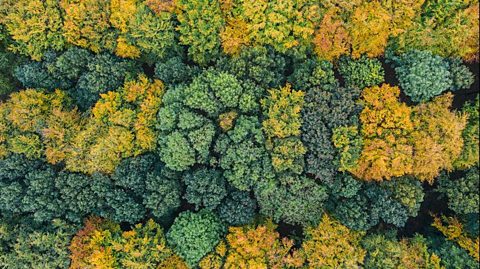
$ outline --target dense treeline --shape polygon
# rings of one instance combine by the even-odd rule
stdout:
[[[477,0],[324,1],[304,0],[0,0],[0,267],[5,268],[459,268],[479,268],[479,215],[480,211],[478,67],[479,53],[479,4]]]

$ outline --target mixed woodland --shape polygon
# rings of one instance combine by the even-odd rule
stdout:
[[[281,268],[478,269],[480,260],[479,85],[479,0],[0,0],[0,268],[17,269],[93,268],[252,269]]]

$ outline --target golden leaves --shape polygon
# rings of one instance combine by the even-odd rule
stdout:
[[[398,100],[399,88],[386,85],[365,88],[362,94],[362,101],[365,107],[360,115],[364,145],[361,156],[358,161],[358,167],[350,171],[364,180],[383,180],[410,174],[424,181],[432,182],[441,170],[445,169],[449,171],[453,169],[453,162],[460,156],[463,145],[462,132],[466,125],[466,117],[449,110],[453,99],[450,93],[437,97],[431,102],[411,108]]]
[[[463,229],[463,225],[456,218],[443,216],[440,218],[434,215],[434,220],[432,226],[438,229],[447,239],[458,243],[460,247],[466,250],[469,254],[471,256],[475,258],[478,263],[480,260],[480,241],[479,237],[475,238],[470,238]]]

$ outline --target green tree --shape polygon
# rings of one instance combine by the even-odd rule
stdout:
[[[424,194],[422,187],[419,181],[412,178],[399,178],[379,183],[365,183],[356,179],[352,176],[348,174],[339,174],[333,182],[326,184],[328,189],[329,199],[327,203],[327,207],[338,220],[343,224],[352,229],[359,230],[367,230],[381,222],[392,224],[398,227],[404,227],[408,218],[417,216]]]
[[[52,221],[47,224],[37,225],[33,224],[30,219],[25,219],[8,222],[4,218],[0,224],[0,266],[6,268],[12,268],[16,269],[25,268],[39,269],[44,268],[68,268],[70,263],[68,247],[70,241],[75,231],[75,227],[68,224],[61,220],[57,219]]]
[[[8,94],[14,91],[18,86],[18,82],[14,76],[14,71],[16,66],[20,65],[23,60],[20,56],[11,52],[7,49],[9,42],[6,32],[5,27],[0,23],[0,95]]]
[[[255,216],[257,207],[255,199],[251,198],[249,192],[235,191],[230,191],[226,199],[219,205],[217,209],[218,215],[224,222],[231,226],[237,226],[244,225],[248,224],[252,222]]]
[[[478,269],[479,267],[478,263],[463,249],[458,246],[454,243],[445,239],[445,238],[438,236],[436,237],[429,237],[427,243],[432,252],[436,254],[441,260],[441,265],[448,269],[454,269],[467,268]]]
[[[365,259],[364,266],[368,268],[417,268],[440,269],[440,258],[434,254],[432,254],[428,251],[425,238],[418,234],[410,239],[402,239],[400,242],[393,238],[378,234],[373,234],[364,238],[362,244],[367,253]]]
[[[242,50],[239,55],[235,55],[230,57],[227,56],[221,57],[217,63],[217,68],[230,73],[245,81],[248,80],[253,82],[260,87],[265,88],[275,88],[281,86],[284,82],[284,77],[286,62],[284,57],[270,49],[263,47],[250,47]]]
[[[123,84],[125,80],[133,79],[136,74],[139,70],[138,66],[135,62],[118,58],[109,54],[101,54],[93,55],[85,49],[81,49],[76,47],[72,47],[62,53],[46,52],[43,62],[38,62],[30,61],[20,66],[15,69],[15,75],[25,88],[42,88],[50,90],[61,89],[68,91],[71,96],[82,110],[87,110],[100,98],[100,94],[119,88]]]
[[[182,83],[190,83],[192,79],[199,73],[199,68],[194,65],[189,65],[184,62],[181,57],[176,56],[156,63],[154,73],[155,71],[155,77],[159,79],[168,85],[174,85]]]
[[[479,133],[480,131],[479,126],[480,116],[479,118],[480,110],[480,98],[477,94],[477,99],[473,102],[466,102],[461,111],[466,114],[468,118],[467,124],[465,128],[462,133],[464,144],[462,151],[459,157],[455,160],[454,165],[455,168],[464,169],[473,166],[479,162]]]
[[[180,85],[166,92],[163,99],[164,105],[159,111],[158,116],[160,135],[158,141],[160,158],[165,162],[166,166],[177,171],[184,171],[195,164],[207,164],[216,162],[210,151],[211,146],[216,144],[215,139],[222,129],[217,127],[226,124],[221,119],[228,115],[238,115],[230,119],[232,125],[243,114],[252,114],[258,110],[258,100],[260,94],[255,87],[243,86],[234,76],[228,73],[209,69],[198,75],[189,85]],[[222,168],[227,169],[231,164],[230,160],[225,164],[221,164]],[[241,137],[236,138],[241,142],[246,138],[242,132]],[[227,132],[237,133],[241,132],[239,128],[236,132],[231,130]],[[258,142],[261,137],[254,137]],[[224,176],[230,181],[229,176]]]
[[[474,166],[468,170],[464,176],[457,179],[455,179],[445,174],[443,174],[439,177],[437,191],[444,195],[448,198],[448,207],[456,213],[462,215],[462,214],[479,213],[480,199],[479,187],[480,183],[480,176],[478,171],[478,167]]]
[[[214,249],[224,235],[226,229],[216,215],[207,210],[202,210],[196,213],[189,211],[182,212],[175,220],[166,236],[168,244],[172,247],[177,254],[183,258],[190,267],[195,267],[201,259],[203,257]]]
[[[88,63],[83,74],[79,78],[75,89],[72,94],[73,98],[77,101],[79,107],[85,110],[91,107],[100,98],[100,94],[116,89],[122,86],[125,80],[132,80],[135,76],[139,69],[135,62],[120,59],[109,54],[98,54],[90,61]]]
[[[235,126],[230,130],[225,133],[220,134],[215,145],[214,150],[220,155],[219,160],[219,165],[224,171],[224,176],[232,186],[240,190],[249,190],[257,185],[264,177],[268,177],[272,172],[271,162],[265,147],[265,139],[262,131],[261,124],[257,116],[240,116],[235,122]]]
[[[361,106],[355,101],[359,95],[359,89],[347,89],[339,87],[339,84],[334,75],[333,65],[326,61],[308,60],[303,63],[296,65],[293,74],[288,78],[293,84],[306,90],[305,97],[305,102],[302,111],[302,121],[301,138],[307,149],[305,156],[305,171],[313,175],[322,181],[328,182],[333,180],[338,169],[334,161],[338,158],[338,154],[332,142],[333,129],[343,126],[352,126],[357,124]]]
[[[348,88],[356,87],[360,89],[380,84],[384,81],[384,70],[382,66],[380,61],[374,58],[373,59],[363,56],[356,60],[345,56],[340,58],[338,65],[338,70],[340,74],[343,78],[346,86]]]
[[[325,187],[315,182],[315,180],[302,176],[293,175],[295,176],[283,176],[282,178],[266,179],[258,183],[255,189],[255,196],[259,205],[260,213],[271,218],[276,222],[282,221],[289,224],[298,225],[317,225],[324,211],[324,204],[328,196]]]
[[[202,168],[200,169],[188,172],[183,177],[183,181],[186,186],[185,194],[184,197],[189,203],[194,204],[197,210],[203,207],[210,210],[214,210],[220,204],[227,193],[224,179],[221,171],[213,169]]]
[[[177,13],[177,19],[179,23],[176,29],[179,34],[180,44],[188,46],[188,55],[198,64],[203,65],[207,64],[219,56],[220,52],[220,31],[224,25],[224,20],[221,13],[219,0],[180,0],[175,2]]]
[[[411,99],[416,102],[425,102],[447,90],[457,90],[470,87],[473,81],[471,72],[457,60],[447,60],[428,51],[420,51],[414,50],[401,55],[390,57],[394,64],[396,74],[399,80],[400,86]]]

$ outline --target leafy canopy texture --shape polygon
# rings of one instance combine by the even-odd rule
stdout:
[[[69,247],[71,254],[71,263],[69,268],[155,268],[178,268],[185,269],[189,267],[167,246],[162,227],[150,219],[144,224],[136,224],[131,230],[122,232],[118,223],[113,222],[95,217],[91,217],[86,220],[83,228],[79,230],[72,240]]]
[[[297,268],[303,265],[303,258],[300,251],[293,249],[293,240],[280,237],[279,233],[275,230],[276,226],[268,219],[266,223],[253,226],[235,227],[229,227],[225,242],[221,242],[215,250],[204,258],[199,264],[201,269],[212,268],[281,268],[290,267]]]
[[[358,177],[367,180],[375,180],[379,181],[405,175],[413,175],[423,181],[432,182],[439,173],[441,169],[452,170],[454,161],[459,157],[463,146],[462,132],[465,127],[466,117],[448,109],[451,105],[453,96],[449,94],[437,97],[431,102],[412,107],[398,101],[399,88],[385,84],[380,87],[376,86],[365,89],[362,94],[364,108],[360,115],[361,129],[363,140],[363,149],[356,168],[348,170]]]
[[[0,268],[157,269],[244,269],[330,268],[433,269],[479,268],[479,99],[478,95],[479,25],[479,0],[46,0],[0,0]]]
[[[214,249],[224,235],[225,231],[225,227],[215,214],[210,211],[202,210],[196,213],[188,211],[181,213],[175,220],[167,235],[167,240],[168,242],[180,257],[182,257],[190,267],[194,267],[201,259],[201,258]]]
[[[335,220],[324,214],[320,223],[317,227],[308,227],[305,232],[306,239],[302,244],[302,248],[305,253],[307,263],[309,267],[317,268],[326,267],[349,267],[362,266],[365,253],[359,242],[365,233],[352,231]]]

